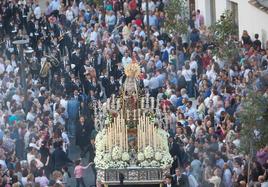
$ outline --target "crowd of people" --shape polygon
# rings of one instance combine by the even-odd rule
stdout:
[[[100,1],[72,0],[49,0],[45,9],[41,9],[38,1],[30,0],[2,0],[0,4],[0,105],[0,186],[8,187],[57,186],[71,186],[71,174],[76,178],[77,186],[85,186],[82,171],[90,166],[94,171],[94,139],[97,133],[94,126],[94,114],[92,104],[95,100],[103,102],[113,94],[118,95],[124,80],[124,67],[130,63],[139,63],[141,68],[140,89],[147,89],[152,97],[161,99],[161,107],[168,114],[164,124],[160,126],[170,133],[169,143],[170,152],[174,159],[170,175],[165,178],[166,186],[192,187],[209,186],[219,187],[252,186],[268,186],[268,146],[258,151],[255,156],[251,172],[247,172],[248,164],[245,156],[239,153],[241,125],[236,114],[249,90],[260,91],[267,97],[268,91],[261,75],[267,71],[268,51],[258,38],[258,33],[252,39],[245,30],[239,45],[239,52],[232,62],[225,62],[213,56],[213,45],[206,39],[209,34],[202,15],[199,10],[192,12],[188,32],[189,37],[171,36],[163,31],[165,16],[164,9],[169,0],[148,0],[149,15],[149,27],[146,27],[146,0],[112,0]],[[71,160],[68,156],[75,142],[82,152],[79,157],[84,158],[89,154],[87,166],[82,166],[78,157]],[[28,43],[23,45],[25,55],[21,55],[21,47],[12,42],[26,38]],[[69,171],[71,165],[75,165],[74,171]]]

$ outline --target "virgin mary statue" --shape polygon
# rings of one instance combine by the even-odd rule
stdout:
[[[138,108],[138,86],[138,80],[140,73],[140,67],[138,63],[135,62],[137,61],[132,61],[131,63],[126,66],[125,71],[126,79],[124,85],[124,91],[125,107],[127,107],[127,109],[133,110]]]

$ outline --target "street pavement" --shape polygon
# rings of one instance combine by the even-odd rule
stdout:
[[[86,186],[87,187],[93,187],[95,184],[95,177],[91,167],[90,167],[84,171],[84,179]],[[74,161],[80,158],[80,152],[79,148],[75,145],[75,141],[73,140],[71,140],[71,144],[69,148],[69,158]],[[72,167],[69,167],[69,172],[71,173],[72,177],[70,181],[72,182],[68,185],[71,187],[75,187],[76,186],[76,182],[73,174],[74,168],[74,166],[70,166]],[[45,11],[46,5],[46,0],[39,0],[39,4],[42,11],[43,12]],[[85,167],[88,163],[89,153],[87,153],[87,155],[82,160],[83,167],[84,165]]]
[[[93,171],[91,167],[87,168],[89,169],[84,170],[84,179],[86,186],[87,187],[94,187],[95,185],[95,177]],[[69,148],[69,158],[74,161],[80,158],[80,152],[79,148],[75,145],[75,141],[73,140],[71,140],[71,144]],[[74,187],[76,186],[76,182],[74,176],[73,177],[74,166],[70,167],[69,168],[69,172],[71,173],[72,177],[70,181],[71,181],[69,185],[70,187]],[[89,152],[87,155],[82,160],[82,165],[84,166],[88,165]]]

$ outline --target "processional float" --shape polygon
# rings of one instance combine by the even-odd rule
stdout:
[[[94,103],[95,126],[99,130],[95,140],[96,152],[96,156],[94,160],[97,170],[97,179],[106,185],[119,184],[120,177],[124,176],[124,184],[160,184],[165,174],[169,172],[173,159],[169,153],[168,140],[168,133],[160,128],[160,105],[160,100],[148,96],[149,94],[143,94],[139,88],[138,78],[140,74],[140,66],[136,63],[132,61],[125,69],[126,78],[119,98],[113,95],[104,103]]]

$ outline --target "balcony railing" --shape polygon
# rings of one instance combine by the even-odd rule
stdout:
[[[257,8],[262,11],[268,14],[268,0],[249,0],[249,3]]]

